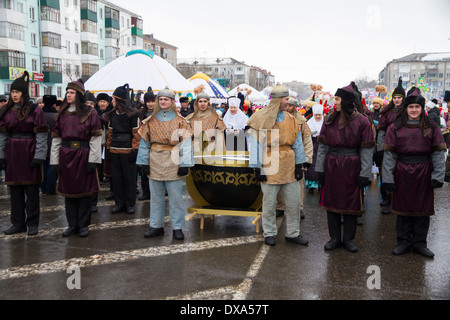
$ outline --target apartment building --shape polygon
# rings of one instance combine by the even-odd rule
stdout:
[[[403,81],[403,87],[407,88],[420,85],[419,81],[428,86],[429,91],[423,93],[429,99],[443,97],[446,90],[450,90],[450,52],[444,52],[442,53],[415,53],[390,61],[383,70],[379,73],[379,83],[385,85],[390,92],[397,86],[400,75]]]
[[[263,69],[254,66],[250,66],[245,63],[230,57],[223,58],[188,58],[178,59],[178,64],[177,69],[184,77],[188,79],[197,73],[201,72],[218,81],[223,87],[232,89],[243,83],[247,84],[258,90],[261,90],[270,85],[274,85],[275,81],[275,77],[269,72]]]
[[[144,45],[144,49],[153,51],[156,55],[166,60],[175,68],[177,68],[177,50],[178,48],[170,44],[164,42],[155,38],[154,38],[153,34],[145,34],[143,39]]]
[[[12,81],[23,74],[24,69],[31,73],[30,93],[32,97],[37,97],[47,94],[53,94],[61,98],[68,83],[81,77],[85,81],[97,71],[108,63],[131,50],[143,49],[143,21],[141,16],[118,6],[107,1],[97,0],[0,0],[0,93],[9,92]]]

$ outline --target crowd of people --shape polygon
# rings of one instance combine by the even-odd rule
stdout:
[[[350,252],[359,251],[353,241],[364,210],[364,193],[377,173],[383,214],[396,214],[397,245],[392,252],[396,256],[412,251],[430,258],[435,255],[427,246],[427,236],[431,217],[434,213],[434,189],[442,187],[449,176],[449,164],[446,159],[449,146],[448,114],[442,113],[437,100],[427,101],[416,86],[405,92],[401,79],[388,104],[379,97],[373,99],[371,108],[367,108],[363,94],[354,82],[336,91],[332,106],[316,102],[306,108],[291,96],[289,89],[279,85],[273,88],[269,105],[255,109],[241,97],[233,97],[221,105],[213,105],[209,96],[200,91],[193,100],[182,96],[177,104],[176,93],[166,88],[155,94],[151,87],[135,96],[128,84],[116,88],[111,96],[103,92],[96,96],[86,90],[81,80],[68,83],[64,101],[47,95],[34,102],[29,95],[29,75],[27,71],[12,83],[9,97],[0,96],[0,169],[5,171],[5,184],[9,186],[11,197],[11,227],[4,232],[8,235],[24,232],[31,236],[38,233],[40,210],[40,193],[64,196],[68,227],[61,235],[88,237],[92,211],[96,212],[101,183],[109,181],[110,193],[105,197],[115,202],[110,214],[122,213],[134,214],[136,200],[150,200],[150,227],[144,236],[150,238],[164,235],[165,199],[167,195],[173,239],[184,240],[185,210],[182,195],[184,179],[195,165],[193,154],[207,150],[248,151],[249,164],[262,187],[262,222],[265,245],[274,246],[277,233],[276,218],[284,214],[286,218],[286,241],[305,246],[309,243],[300,233],[300,220],[304,219],[303,200],[306,193],[319,192],[320,204],[326,212],[330,240],[323,246],[326,251],[342,246]],[[450,101],[450,92],[446,92],[444,102]]]

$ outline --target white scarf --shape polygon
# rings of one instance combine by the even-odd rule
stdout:
[[[238,109],[238,112],[234,115],[231,114],[230,110],[228,110],[228,111],[223,119],[223,120],[226,125],[228,129],[237,129],[244,130],[247,124],[248,120],[248,116],[244,114],[242,110]]]
[[[311,136],[313,137],[315,137],[319,136],[321,131],[324,120],[323,115],[321,121],[317,122],[315,118],[313,116],[310,120],[309,119],[307,123],[313,135]]]

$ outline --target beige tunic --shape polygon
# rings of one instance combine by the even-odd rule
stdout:
[[[192,135],[192,131],[187,122],[183,117],[177,115],[173,120],[167,121],[160,121],[155,117],[152,116],[143,121],[142,126],[139,132],[143,139],[151,143],[150,156],[150,173],[149,178],[154,180],[163,181],[172,181],[184,178],[178,175],[178,170],[180,166],[179,149],[182,142],[186,139],[190,139]]]

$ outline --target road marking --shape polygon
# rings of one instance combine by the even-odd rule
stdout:
[[[205,241],[201,242],[187,243],[165,246],[115,252],[111,253],[101,253],[87,257],[74,258],[44,263],[39,263],[3,269],[0,269],[0,280],[14,279],[38,275],[60,272],[65,272],[70,266],[75,265],[81,268],[124,262],[142,258],[149,258],[175,254],[222,248],[227,247],[256,243],[261,241],[262,237],[257,235],[249,236]]]

